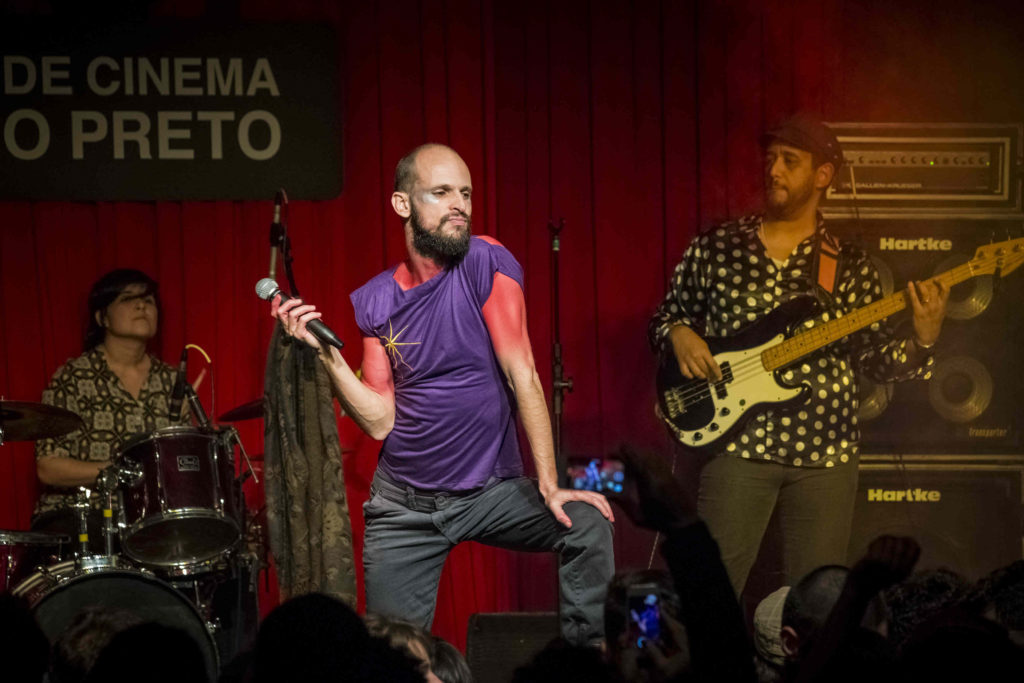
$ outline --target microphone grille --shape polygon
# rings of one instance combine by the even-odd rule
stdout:
[[[260,299],[270,300],[279,289],[279,287],[275,280],[268,278],[263,278],[258,281],[255,287],[255,290]]]

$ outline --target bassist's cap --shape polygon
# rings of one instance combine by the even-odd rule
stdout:
[[[837,173],[843,163],[843,154],[837,138],[830,128],[821,122],[806,115],[796,115],[783,122],[777,127],[765,133],[761,138],[761,145],[766,148],[775,140],[791,145],[814,154],[824,161],[831,163]]]

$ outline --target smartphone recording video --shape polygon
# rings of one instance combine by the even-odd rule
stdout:
[[[636,647],[641,648],[648,642],[661,643],[662,625],[661,615],[660,594],[658,586],[653,583],[631,585],[627,591],[627,603],[626,607],[630,640]]]
[[[593,458],[585,459],[571,458],[568,467],[568,476],[571,488],[581,490],[595,491],[608,495],[622,495],[625,483],[625,473],[622,461],[614,458]]]

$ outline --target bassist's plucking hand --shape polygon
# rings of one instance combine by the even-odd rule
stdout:
[[[721,380],[722,374],[718,364],[714,359],[706,342],[696,333],[688,327],[681,325],[677,325],[670,330],[669,336],[680,370],[684,377],[691,379],[695,378]]]

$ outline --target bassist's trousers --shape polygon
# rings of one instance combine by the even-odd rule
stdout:
[[[826,564],[847,565],[847,552],[857,485],[858,469],[856,459],[830,468],[811,468],[788,466],[766,461],[758,461],[729,456],[718,456],[709,461],[701,471],[698,510],[720,548],[722,558],[737,596],[741,593],[757,555],[773,512],[777,515],[780,531],[785,585],[793,585],[810,570]]]

